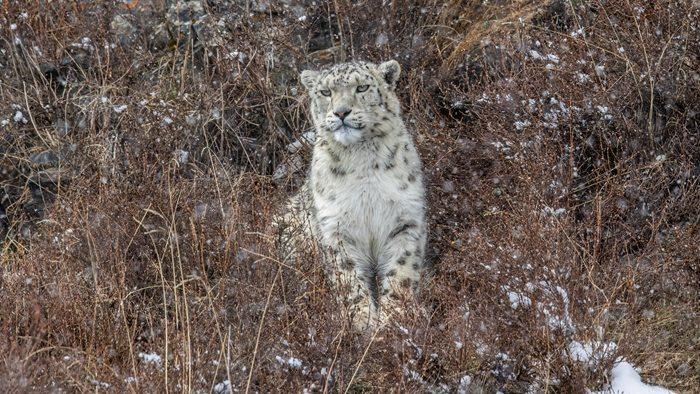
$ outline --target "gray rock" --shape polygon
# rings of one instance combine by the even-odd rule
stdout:
[[[26,223],[21,226],[20,233],[21,237],[28,239],[31,237],[32,233],[32,228],[31,224],[27,223]]]
[[[194,210],[194,217],[197,219],[202,219],[206,216],[208,209],[208,204],[203,202],[195,205]]]
[[[691,368],[689,364],[687,363],[681,363],[683,364],[679,365],[676,371],[680,376],[687,376],[690,374],[691,370]]]
[[[176,1],[169,9],[166,15],[167,20],[170,25],[175,27],[175,34],[179,33],[185,37],[188,37],[192,29],[193,25],[201,24],[203,20],[207,15],[201,2],[199,1]]]
[[[178,149],[173,152],[173,154],[175,158],[179,164],[184,165],[188,163],[189,157],[189,152],[184,150]]]
[[[29,178],[35,183],[45,185],[45,184],[58,183],[60,179],[66,175],[66,171],[63,171],[56,168],[50,168],[45,170],[39,171],[35,174]]]
[[[447,193],[451,193],[455,191],[455,186],[453,182],[451,181],[445,181],[442,186],[443,191]]]
[[[37,152],[30,155],[29,159],[32,164],[39,166],[43,166],[54,167],[59,164],[59,159],[57,155],[53,151],[49,150],[46,150],[41,152]]]
[[[156,49],[161,49],[180,43],[194,41],[198,48],[204,47],[222,46],[227,42],[226,38],[228,34],[226,18],[215,21],[205,8],[202,1],[176,1],[171,5],[166,14],[166,22],[158,25],[151,36],[149,45]]]
[[[272,176],[273,180],[277,183],[284,181],[289,174],[293,174],[300,171],[303,167],[303,159],[298,155],[292,155],[287,163],[283,163],[276,167]]]
[[[58,119],[54,122],[53,127],[54,129],[60,137],[64,137],[70,133],[71,127],[70,123],[66,120],[62,119]]]
[[[375,42],[375,46],[377,47],[381,47],[385,45],[389,42],[388,36],[384,33],[382,32],[376,37]]]
[[[267,13],[270,7],[270,1],[268,0],[259,0],[255,1],[255,0],[251,2],[251,10],[258,13]]]
[[[235,258],[237,262],[242,262],[246,261],[249,257],[249,253],[244,250],[240,249],[237,253]]]
[[[132,23],[127,20],[125,16],[121,15],[117,15],[111,20],[110,27],[113,33],[121,44],[126,46],[131,44],[135,41],[137,34],[137,30]]]

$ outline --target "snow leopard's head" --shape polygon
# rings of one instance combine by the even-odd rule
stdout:
[[[396,85],[401,69],[398,62],[392,60],[377,65],[366,62],[341,63],[325,70],[315,71],[306,70],[301,73],[301,81],[308,90],[311,98],[311,113],[318,132],[328,135],[338,142],[346,146],[357,142],[370,135],[375,126],[399,115],[400,107],[395,91]]]

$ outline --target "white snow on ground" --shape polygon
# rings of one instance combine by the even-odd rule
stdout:
[[[315,132],[311,131],[305,133],[298,139],[286,146],[287,151],[291,153],[295,153],[301,149],[305,145],[313,145],[315,141]]]
[[[554,63],[559,63],[560,59],[557,55],[553,54],[547,54],[547,60],[548,60]]]
[[[304,132],[298,139],[286,146],[287,151],[291,153],[290,159],[286,163],[282,163],[275,168],[273,175],[273,180],[278,181],[285,179],[289,173],[295,173],[301,170],[304,165],[304,161],[302,157],[296,154],[301,151],[304,146],[313,146],[315,139],[315,132]]]
[[[13,118],[13,120],[17,123],[22,123],[27,124],[28,122],[24,115],[21,111],[17,110]]]
[[[635,369],[633,365],[628,362],[622,360],[615,363],[610,373],[611,379],[611,383],[609,389],[595,392],[588,390],[587,392],[591,394],[607,394],[611,393],[620,394],[670,394],[674,392],[662,387],[649,385],[642,382],[640,375]]]
[[[220,383],[216,384],[213,389],[213,392],[217,394],[221,394],[230,393],[232,390],[231,384],[229,380],[225,380]]]
[[[157,365],[160,366],[162,362],[162,357],[155,353],[149,353],[139,352],[138,357],[142,359],[144,362],[148,363],[152,363]]]
[[[555,208],[547,206],[546,206],[542,209],[543,214],[552,216],[556,217],[560,217],[564,215],[566,213],[566,209],[564,208]]]
[[[471,385],[472,381],[472,377],[469,375],[464,375],[460,380],[458,389],[458,393],[460,394],[464,394],[468,393],[469,388]]]
[[[514,310],[521,306],[528,307],[532,304],[531,299],[525,295],[519,292],[515,291],[507,291],[507,295],[512,308]]]
[[[525,121],[516,121],[515,120],[514,125],[518,131],[521,131],[527,127],[531,125],[531,122],[527,120],[523,120]]]
[[[531,50],[530,49],[529,54],[533,59],[539,60],[543,60],[545,58],[537,51],[535,50]]]
[[[506,285],[501,287],[503,293],[507,296],[512,309],[525,308],[531,307],[533,303],[531,296],[536,290],[541,291],[544,297],[537,301],[534,305],[539,317],[552,329],[560,329],[566,332],[572,332],[576,331],[572,320],[569,313],[569,307],[570,303],[567,291],[562,287],[545,280],[535,283],[529,282],[525,283],[525,287],[522,291],[513,286]]]
[[[283,357],[277,356],[275,357],[278,363],[282,364],[286,364],[294,368],[300,368],[302,365],[302,361],[298,359],[293,357],[289,357],[288,359],[284,359]]]
[[[643,383],[639,374],[635,369],[633,365],[622,358],[618,358],[614,364],[610,372],[610,386],[600,391],[585,390],[589,394],[670,394],[674,392],[658,386],[654,386]],[[574,360],[585,364],[590,368],[594,368],[600,361],[609,356],[616,350],[617,346],[614,342],[605,343],[599,342],[584,342],[572,341],[568,347],[569,356]]]
[[[568,347],[568,351],[571,358],[575,361],[587,364],[590,367],[594,367],[598,362],[612,354],[616,349],[618,345],[614,342],[607,343],[595,342],[584,342],[572,341]]]
[[[91,379],[91,383],[96,386],[101,387],[107,389],[108,389],[112,386],[108,383],[104,382],[94,379]]]
[[[550,303],[548,306],[538,303],[538,307],[544,314],[547,318],[548,324],[551,328],[558,328],[570,332],[576,331],[574,325],[569,313],[569,299],[567,291],[563,288],[559,286],[554,286],[554,289],[551,288],[551,284],[545,281],[540,281],[540,286],[554,295],[554,290],[560,296],[563,303],[563,308],[561,316],[555,312],[554,305]]]

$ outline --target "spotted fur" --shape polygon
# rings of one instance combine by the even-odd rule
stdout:
[[[311,223],[307,232],[321,245],[329,278],[340,290],[357,326],[366,327],[385,320],[391,314],[402,313],[402,303],[417,290],[423,269],[423,253],[426,241],[425,198],[420,158],[401,118],[400,105],[395,92],[401,66],[395,61],[389,61],[378,65],[364,62],[343,63],[321,71],[303,71],[300,77],[311,98],[310,111],[317,135],[310,172],[305,187],[292,201],[292,205],[307,205],[293,212],[305,212]]]

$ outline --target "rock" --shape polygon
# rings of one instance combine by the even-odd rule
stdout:
[[[208,211],[208,204],[203,202],[196,204],[194,208],[194,217],[197,219],[204,219]]]
[[[28,122],[27,118],[24,115],[22,111],[18,110],[17,110],[14,115],[13,118],[14,122],[18,123],[27,124]]]
[[[235,258],[237,262],[242,262],[246,261],[249,257],[249,253],[244,250],[240,249],[237,253]]]
[[[259,0],[255,1],[255,0],[251,2],[250,7],[252,11],[259,13],[267,13],[270,7],[270,1],[268,0]]]
[[[154,28],[153,33],[150,34],[148,38],[148,44],[150,49],[158,51],[164,49],[170,45],[172,40],[171,35],[169,31],[166,23],[160,23]]]
[[[169,9],[166,16],[168,21],[179,29],[179,32],[184,35],[188,35],[192,24],[201,21],[206,15],[203,5],[200,1],[176,1]]]
[[[117,15],[111,20],[110,27],[112,32],[118,40],[121,45],[127,46],[131,44],[135,41],[137,33],[137,29],[127,20],[125,16],[121,15]]]
[[[682,363],[681,366],[680,364],[676,370],[676,373],[681,376],[687,376],[690,374],[691,370],[691,368],[689,364],[687,363]]]
[[[56,168],[50,168],[45,170],[39,171],[34,175],[29,178],[33,181],[38,184],[53,184],[58,183],[61,178],[66,175],[66,171],[61,170]]]
[[[31,237],[32,233],[32,225],[28,223],[24,223],[21,227],[20,232],[20,236],[25,239],[29,239]]]
[[[184,150],[178,149],[173,152],[173,154],[176,160],[179,164],[183,165],[187,164],[189,157],[189,152]]]
[[[302,149],[306,145],[313,146],[316,138],[315,132],[311,131],[305,133],[298,139],[291,143],[286,146],[287,151],[290,153],[296,153]]]
[[[201,33],[208,25],[209,21],[209,17],[200,1],[183,2],[179,1],[172,5],[167,14],[169,22],[176,27],[178,33],[186,37],[193,31],[200,37]]]
[[[451,193],[455,191],[455,187],[453,182],[451,181],[445,181],[442,186],[443,191],[446,193]]]
[[[70,123],[66,120],[62,119],[58,119],[53,123],[53,127],[56,132],[60,137],[64,137],[69,134],[69,133],[71,129]]]
[[[384,33],[382,32],[376,37],[375,42],[375,46],[377,47],[381,47],[385,45],[389,42],[388,36]]]
[[[30,155],[29,159],[31,163],[38,166],[47,167],[53,167],[58,166],[59,162],[59,158],[54,152],[49,150],[45,150],[45,151],[34,153]]]
[[[154,49],[158,50],[193,41],[197,48],[219,46],[224,46],[227,41],[228,32],[227,27],[227,17],[222,17],[218,21],[214,21],[203,5],[203,1],[175,1],[166,12],[166,21],[156,26],[153,32],[149,37],[149,45]]]
[[[306,8],[300,5],[297,5],[290,8],[293,14],[297,19],[300,22],[305,22],[308,18]]]
[[[288,163],[283,163],[276,167],[272,176],[273,180],[278,183],[282,182],[286,178],[288,174],[292,174],[300,171],[303,167],[303,159],[298,155],[294,155],[286,162]]]

